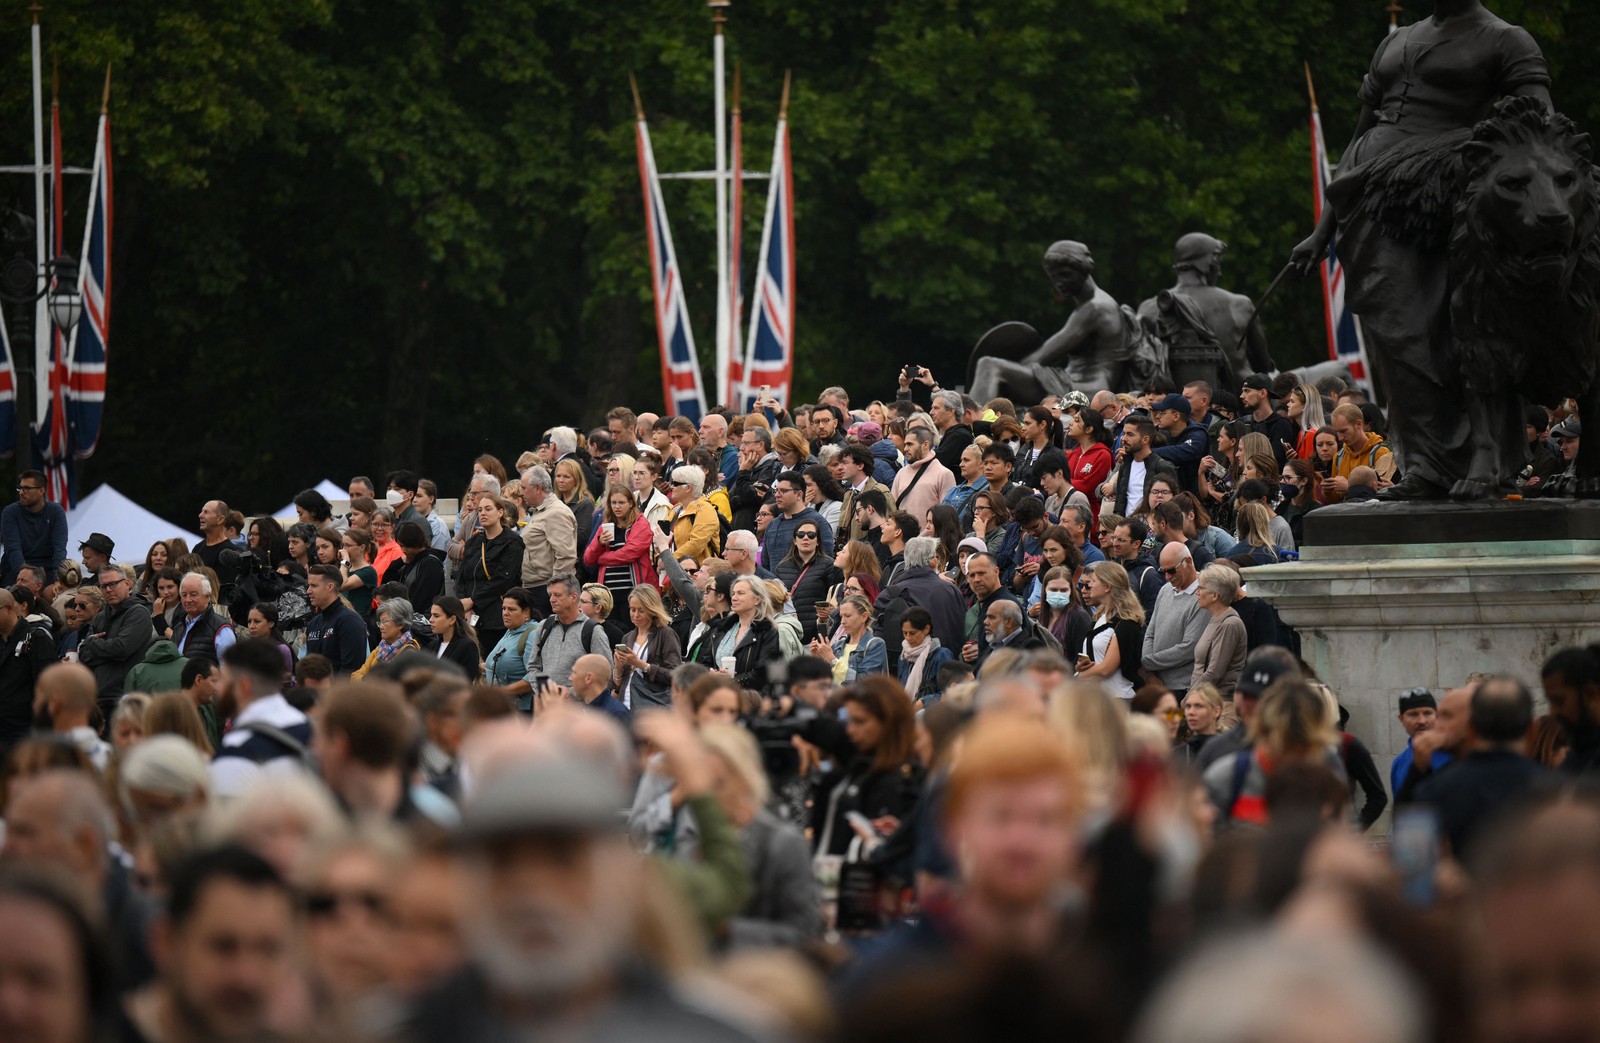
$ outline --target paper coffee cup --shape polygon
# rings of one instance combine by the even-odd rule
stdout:
[[[731,675],[735,673],[736,665],[736,657],[732,656],[725,656],[720,658],[720,666],[723,671]]]

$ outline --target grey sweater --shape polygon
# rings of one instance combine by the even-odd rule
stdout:
[[[1147,673],[1155,675],[1171,690],[1187,690],[1194,665],[1196,646],[1211,617],[1199,604],[1193,587],[1189,592],[1179,593],[1167,582],[1159,591],[1151,618],[1147,621],[1142,652],[1142,667]]]
[[[1190,689],[1206,683],[1216,686],[1225,700],[1231,700],[1244,663],[1247,649],[1247,630],[1239,614],[1230,607],[1224,614],[1213,618],[1206,612],[1207,624],[1195,649],[1194,669],[1189,682]]]

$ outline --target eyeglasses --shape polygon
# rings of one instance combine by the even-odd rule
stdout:
[[[18,492],[37,491],[42,491],[44,487],[32,485],[20,485],[14,488]]]
[[[124,576],[123,578],[115,579],[111,581],[102,581],[100,585],[103,588],[111,588],[128,583],[129,581]]]
[[[307,895],[305,899],[306,913],[313,918],[329,918],[335,915],[345,906],[358,906],[374,916],[383,910],[384,902],[382,895],[369,891],[341,892],[314,892]]]

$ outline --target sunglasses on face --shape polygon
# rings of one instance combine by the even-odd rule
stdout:
[[[797,532],[793,538],[797,540],[803,539],[810,540],[818,539],[818,533],[814,532]]]

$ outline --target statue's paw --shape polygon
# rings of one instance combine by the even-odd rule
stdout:
[[[1449,492],[1450,498],[1458,500],[1481,500],[1491,498],[1496,493],[1496,483],[1469,478],[1464,478],[1454,483]]]

